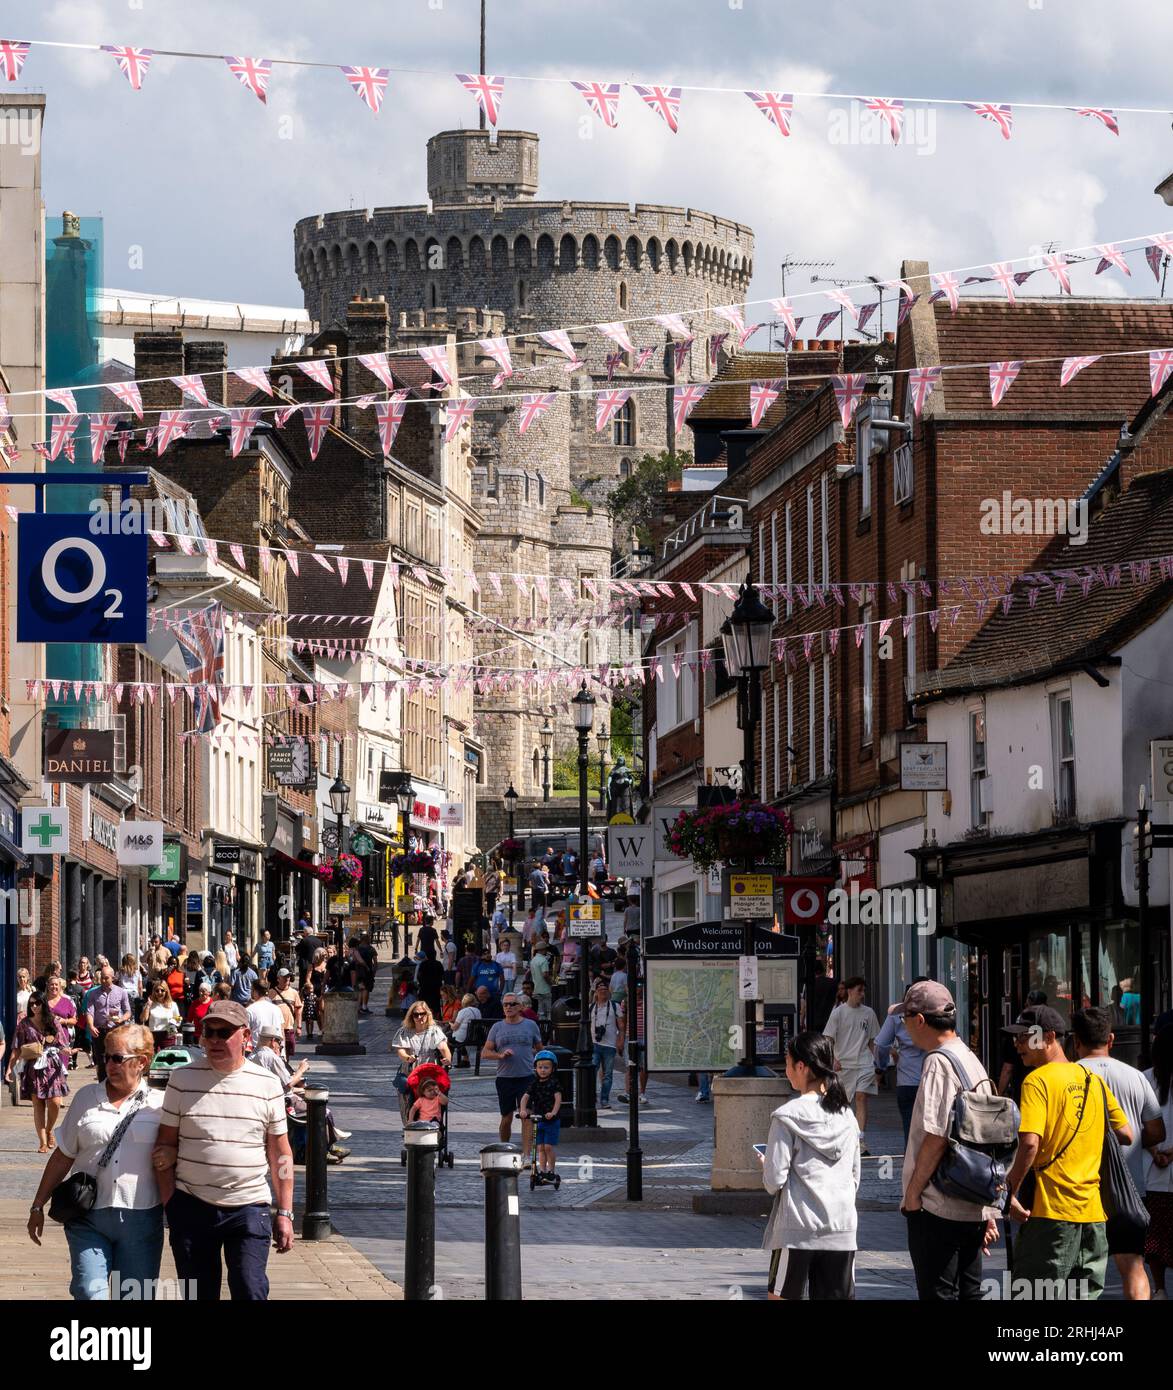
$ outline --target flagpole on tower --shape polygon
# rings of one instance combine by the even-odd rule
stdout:
[[[487,72],[486,63],[486,0],[481,0],[480,7],[480,62],[479,71],[482,75]],[[486,115],[483,102],[479,114],[479,125],[481,130],[486,129]]]

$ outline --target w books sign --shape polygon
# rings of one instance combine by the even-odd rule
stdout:
[[[654,844],[655,826],[617,825],[607,828],[608,862],[611,873],[617,877],[632,878],[648,878],[654,875],[655,848]]]

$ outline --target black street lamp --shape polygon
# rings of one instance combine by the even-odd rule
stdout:
[[[508,788],[503,797],[503,803],[507,814],[508,828],[508,839],[512,844],[515,834],[515,817],[517,805],[520,798],[513,785],[511,780]],[[511,886],[509,897],[509,925],[512,932],[514,913],[514,897],[517,881],[517,859],[509,861],[510,882]]]
[[[551,795],[551,781],[550,776],[551,758],[554,736],[554,730],[547,716],[539,732],[543,761],[543,802],[549,802]]]
[[[601,812],[606,812],[606,784],[605,780],[607,759],[611,737],[610,732],[601,727],[596,735],[599,752],[599,766],[600,778],[599,783],[600,797],[599,808]]]
[[[761,674],[769,665],[770,643],[775,617],[773,611],[761,601],[754,587],[746,580],[742,585],[732,612],[720,629],[727,673],[738,680],[738,726],[743,730],[743,747],[741,800],[748,801],[754,798],[754,750],[756,729],[761,715]],[[766,1069],[758,1067],[756,1032],[756,1000],[745,1000],[743,1061],[726,1074],[743,1076],[770,1075]],[[742,956],[756,956],[755,922],[747,917],[743,923]]]
[[[576,1073],[574,1125],[576,1129],[593,1128],[598,1124],[595,1099],[594,1046],[589,1023],[590,993],[588,938],[579,937],[580,1019]],[[588,819],[589,809],[588,786],[589,764],[588,741],[594,721],[595,701],[584,680],[579,691],[571,701],[578,741],[580,863],[580,902],[589,903]]]
[[[336,818],[336,826],[338,846],[337,855],[341,856],[345,849],[344,827],[343,823],[347,813],[349,803],[350,789],[339,772],[328,793],[331,808]],[[344,918],[339,914],[338,923],[339,942],[338,947],[340,958],[343,954],[343,941],[345,929]]]

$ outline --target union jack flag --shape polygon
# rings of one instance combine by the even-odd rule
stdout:
[[[101,50],[110,53],[115,59],[121,72],[125,75],[133,90],[139,91],[155,51],[149,49],[126,46],[102,45]]]
[[[759,427],[765,414],[779,396],[782,384],[780,380],[751,382],[749,390],[751,427],[755,429]]]
[[[859,373],[855,374],[836,375],[831,378],[844,430],[848,429],[864,391],[867,379],[866,374]]]
[[[571,85],[582,94],[592,112],[598,116],[608,128],[616,129],[620,92],[620,83],[605,84],[596,82],[586,82],[572,81]]]
[[[1011,263],[993,263],[990,267],[992,278],[1002,285],[1010,304],[1016,304],[1015,288],[1018,282],[1016,276],[1011,267]]]
[[[233,458],[237,457],[247,446],[253,431],[261,420],[261,410],[258,406],[247,408],[233,408],[228,411],[230,430],[230,451]]]
[[[526,433],[530,426],[545,413],[556,400],[556,393],[536,393],[523,396],[520,404],[518,420],[519,435]]]
[[[388,401],[376,402],[375,409],[382,450],[384,457],[390,457],[396,435],[403,418],[408,393],[404,391],[396,391]]]
[[[898,289],[901,295],[910,298],[915,298],[914,293],[909,284],[904,279],[892,279],[879,281],[883,288],[890,289]]]
[[[582,361],[579,359],[566,331],[561,329],[557,330],[542,331],[538,334],[545,342],[559,351],[570,360],[564,370],[568,372],[577,368],[582,365]]]
[[[1065,387],[1077,375],[1087,367],[1099,360],[1099,355],[1067,357],[1062,363],[1060,383],[1061,387]]]
[[[892,142],[895,146],[900,143],[904,105],[903,99],[898,98],[871,97],[865,101],[865,109],[880,114],[887,123]]]
[[[673,313],[654,315],[653,321],[661,325],[671,334],[681,338],[690,338],[690,330],[681,315]]]
[[[333,422],[336,402],[310,405],[306,405],[303,410],[303,415],[311,459],[316,459],[327,429]]]
[[[6,79],[11,82],[18,80],[22,68],[30,50],[30,43],[22,41],[0,40],[0,68],[3,72]]]
[[[373,354],[362,354],[357,357],[358,363],[370,372],[389,390],[394,390],[396,385],[389,364],[387,353],[375,353]]]
[[[743,348],[748,340],[765,325],[761,323],[752,323],[745,326],[738,337],[738,349]]]
[[[72,390],[68,388],[47,389],[44,393],[47,399],[61,405],[70,413],[77,413],[78,409],[75,396]]]
[[[638,371],[642,370],[657,349],[654,347],[640,348],[636,354],[633,366],[633,370]]]
[[[1145,258],[1158,284],[1161,279],[1162,263],[1165,254],[1159,246],[1151,245],[1145,249]]]
[[[719,354],[730,334],[726,332],[710,336],[709,343],[709,357],[711,365],[715,365]]]
[[[247,57],[225,56],[225,61],[238,81],[255,95],[263,104],[267,104],[267,88],[271,75],[272,64],[270,60]]]
[[[180,390],[182,394],[191,398],[200,406],[205,408],[209,406],[209,399],[201,375],[184,375],[170,378],[171,382]]]
[[[224,673],[224,610],[222,604],[216,603],[205,609],[190,613],[174,625],[175,638],[183,656],[189,685],[194,687],[195,732],[211,732],[220,721],[220,688]]]
[[[712,308],[712,313],[724,320],[740,333],[745,327],[744,315],[742,309],[737,306],[720,306]]]
[[[679,385],[675,386],[673,392],[673,402],[674,424],[677,435],[683,429],[687,415],[698,404],[705,394],[708,388],[707,384]]]
[[[600,323],[596,325],[600,332],[616,343],[625,352],[634,353],[635,349],[624,323],[620,322],[613,322],[609,323]]]
[[[861,332],[863,332],[879,307],[879,302],[870,302],[861,306],[857,325],[857,329]]]
[[[952,312],[956,313],[959,306],[958,292],[959,288],[959,283],[955,275],[950,271],[931,275],[931,283],[935,289],[944,293],[948,300]]]
[[[1118,136],[1120,132],[1118,119],[1112,110],[1103,108],[1087,107],[1083,108],[1069,108],[1077,114],[1098,120],[1111,133]]]
[[[1156,256],[1149,254],[1149,262],[1154,272],[1154,276],[1159,280],[1159,269],[1162,256],[1173,258],[1173,234],[1155,234],[1149,238],[1151,245],[1146,253],[1157,252]]]
[[[385,94],[389,73],[388,68],[360,66],[342,66],[341,70],[352,89],[377,117]]]
[[[691,345],[696,339],[691,335],[682,341],[672,344],[675,371],[680,372],[685,364]]]
[[[793,308],[789,299],[785,298],[776,298],[769,301],[771,307],[781,320],[792,338],[796,335],[797,329]]]
[[[673,134],[678,131],[678,116],[681,93],[681,87],[647,86],[632,84],[635,91],[647,105],[663,118]]]
[[[997,407],[1001,402],[1006,392],[1016,379],[1023,365],[1022,361],[1007,361],[989,364],[989,380],[992,406]]]
[[[74,432],[78,425],[80,417],[76,414],[71,413],[63,415],[55,414],[49,418],[49,422],[51,431],[48,458],[53,461],[59,456],[62,450],[71,439]]]
[[[335,387],[328,367],[325,362],[314,360],[312,361],[301,361],[296,364],[311,380],[325,389],[332,392]]]
[[[108,388],[115,397],[134,412],[137,418],[143,418],[141,394],[138,384],[134,381],[117,383],[108,383]]]
[[[492,383],[493,389],[497,389],[504,381],[513,375],[513,368],[507,339],[502,337],[478,340],[480,347],[497,363],[501,370],[495,376]]]
[[[618,412],[625,406],[631,395],[631,389],[617,389],[600,392],[596,400],[596,432],[601,432]]]
[[[840,310],[833,310],[822,315],[818,322],[815,335],[816,339],[821,338],[826,329],[840,316]]]
[[[446,348],[442,345],[430,345],[416,349],[422,358],[440,378],[444,386],[454,387],[456,383],[449,362]]]
[[[793,95],[767,91],[746,91],[746,95],[753,103],[779,131],[785,137],[790,135],[794,103]]]
[[[612,382],[615,370],[624,363],[625,355],[621,352],[614,352],[606,355],[605,359],[605,363],[607,371],[607,381]]]
[[[1072,293],[1070,277],[1067,267],[1066,257],[1061,253],[1057,254],[1047,253],[1043,258],[1045,268],[1053,275],[1060,287],[1061,293]]]
[[[273,391],[266,370],[260,367],[249,367],[238,369],[233,369],[233,373],[242,381],[260,390],[266,395],[272,397]]]
[[[1173,351],[1161,350],[1154,350],[1149,353],[1150,374],[1152,395],[1156,396],[1173,372]]]
[[[91,459],[94,463],[100,465],[104,455],[106,445],[112,435],[121,416],[115,413],[99,413],[91,413],[88,417]]]
[[[1011,106],[1006,104],[984,103],[966,103],[967,106],[982,118],[993,123],[997,126],[1005,140],[1010,140],[1012,132],[1013,115]]]
[[[914,418],[920,417],[929,396],[941,378],[941,367],[913,368],[909,374],[909,386],[913,402]]]
[[[455,78],[467,91],[475,96],[478,104],[485,112],[487,120],[491,126],[496,127],[498,119],[499,107],[504,88],[504,78],[479,74],[458,74]]]
[[[476,408],[477,401],[471,399],[460,399],[445,403],[447,421],[444,436],[444,442],[451,442],[463,425],[471,420]]]
[[[1100,274],[1110,266],[1114,266],[1122,271],[1124,275],[1131,277],[1131,272],[1117,244],[1100,244],[1095,247],[1101,258],[1094,274]]]
[[[290,419],[303,408],[300,402],[275,408],[273,418],[276,429],[284,429]]]

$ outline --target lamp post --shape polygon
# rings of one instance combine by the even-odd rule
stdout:
[[[576,1129],[597,1127],[597,1114],[595,1102],[594,1046],[589,1023],[590,1000],[589,951],[586,945],[587,938],[579,937],[579,951],[580,1018],[576,1072],[574,1125]],[[589,902],[588,823],[589,804],[588,795],[589,757],[588,740],[594,722],[595,700],[584,681],[572,701],[574,718],[578,741],[580,864],[580,902]]]
[[[554,737],[554,730],[547,716],[539,732],[543,761],[543,802],[549,802],[551,795],[551,781],[550,777],[551,753]]]
[[[336,818],[336,825],[339,857],[344,852],[345,846],[343,822],[348,810],[350,789],[339,772],[329,791],[329,799],[332,810]],[[344,926],[343,917],[338,915],[338,929],[339,937],[338,948],[341,957],[343,950]]]
[[[606,784],[605,779],[607,758],[611,737],[610,733],[606,729],[600,728],[596,735],[599,752],[599,770],[600,774],[599,787],[600,795],[599,808],[601,812],[606,812]]]
[[[512,845],[515,834],[515,815],[519,796],[510,780],[509,786],[503,797],[503,803],[507,814],[508,826],[508,839]],[[509,879],[511,886],[509,897],[509,925],[512,932],[514,913],[514,896],[516,889],[516,858],[510,862],[510,875]]]
[[[402,851],[405,856],[408,852],[408,835],[409,819],[414,806],[414,789],[409,773],[404,772],[395,793],[401,821],[400,832]],[[406,952],[407,942],[407,923],[405,914],[404,927],[404,947]]]
[[[720,629],[727,673],[738,680],[738,726],[743,730],[742,801],[751,801],[754,796],[754,752],[755,734],[761,711],[761,672],[768,666],[770,642],[775,616],[772,610],[761,601],[754,587],[747,580],[742,584],[732,612]],[[744,1023],[745,1044],[743,1061],[726,1075],[758,1076],[756,1029],[756,1000],[746,1000]],[[747,957],[756,956],[753,919],[744,919],[741,955]]]

